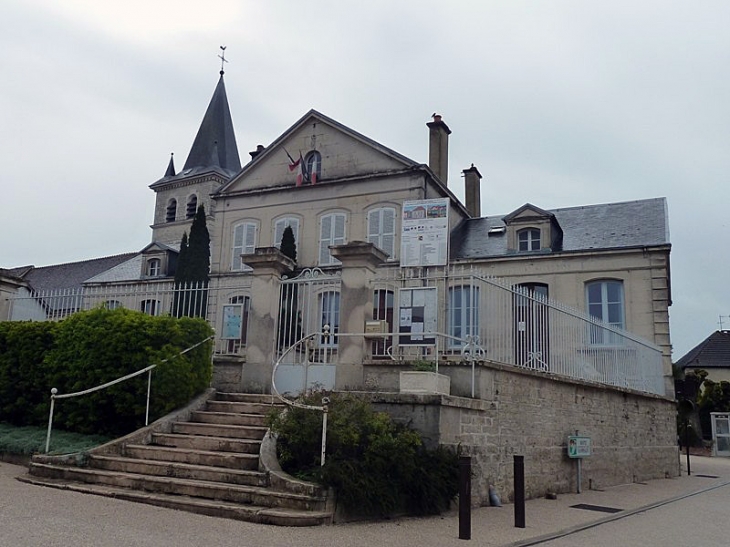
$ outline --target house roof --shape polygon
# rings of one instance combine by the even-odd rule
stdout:
[[[138,253],[127,253],[117,255],[63,264],[40,267],[28,266],[13,269],[9,271],[26,282],[35,290],[46,290],[79,288],[84,281],[118,265],[134,257]]]
[[[678,360],[675,364],[683,369],[690,368],[710,369],[715,368],[730,368],[730,330],[718,330],[703,341]]]
[[[629,248],[670,245],[666,198],[654,198],[644,200],[554,209],[545,212],[552,215],[563,232],[562,251],[567,252]],[[453,231],[451,238],[451,258],[458,259],[499,257],[508,255],[507,241],[504,218],[509,219],[512,215],[498,215],[466,220]]]

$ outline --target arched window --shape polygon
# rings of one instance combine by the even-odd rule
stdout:
[[[177,204],[176,199],[172,198],[168,202],[166,212],[166,222],[173,222],[176,220]]]
[[[305,158],[305,166],[306,170],[305,174],[306,180],[314,184],[321,178],[321,154],[317,151],[310,151]]]
[[[249,296],[238,295],[229,298],[229,303],[223,306],[223,314],[221,334],[221,340],[225,340],[225,353],[230,354],[237,354],[241,348],[246,345],[246,340],[250,301]]]
[[[321,318],[321,327],[323,332],[325,326],[329,326],[330,337],[321,336],[320,345],[326,347],[334,348],[337,347],[337,338],[335,335],[339,332],[340,310],[340,293],[336,291],[327,291],[319,294],[319,306]]]
[[[157,258],[154,258],[147,261],[146,271],[146,275],[150,277],[155,277],[161,275],[161,260]]]
[[[192,194],[188,199],[186,209],[186,219],[190,219],[194,217],[197,211],[197,202],[198,202],[196,194]]]
[[[535,228],[529,228],[518,231],[518,251],[537,251],[541,249],[540,230]]]
[[[456,339],[449,339],[449,347],[454,348],[460,348],[464,344],[463,340],[468,336],[479,335],[479,287],[471,285],[457,285],[449,288],[449,297],[448,320],[449,334]]]
[[[255,251],[257,236],[257,225],[253,222],[244,222],[234,226],[232,237],[232,249],[231,270],[237,271],[248,270],[242,260],[241,255],[253,254]]]
[[[586,283],[586,299],[587,311],[589,315],[608,324],[613,327],[625,329],[624,292],[623,282],[619,280],[598,280]],[[614,336],[597,326],[591,329],[591,342],[597,344],[604,344],[617,342],[619,338],[616,334]]]
[[[300,223],[298,218],[294,217],[285,217],[277,220],[274,226],[274,237],[273,244],[276,248],[280,248],[284,231],[287,226],[291,227],[293,232],[295,243],[298,247],[299,243],[299,227]]]
[[[319,265],[335,265],[340,264],[340,261],[333,257],[330,253],[329,246],[337,245],[341,245],[345,243],[345,231],[346,217],[345,213],[332,213],[321,217],[320,227],[319,250]]]
[[[367,224],[368,242],[373,243],[387,254],[391,258],[395,258],[395,236],[396,210],[391,207],[385,207],[368,211]]]

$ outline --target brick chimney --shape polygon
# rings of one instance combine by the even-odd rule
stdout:
[[[444,184],[447,184],[448,174],[448,142],[451,131],[442,119],[441,115],[435,113],[432,115],[433,121],[427,123],[429,130],[429,166]]]
[[[480,182],[482,178],[480,173],[473,163],[472,163],[470,168],[463,170],[465,181],[465,202],[466,208],[472,218],[477,218],[481,217],[481,213],[480,202],[481,198],[480,193]]]

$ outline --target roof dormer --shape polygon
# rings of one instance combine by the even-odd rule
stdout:
[[[562,250],[562,230],[553,214],[528,203],[502,218],[506,226],[507,248],[509,253],[537,253],[556,252]]]

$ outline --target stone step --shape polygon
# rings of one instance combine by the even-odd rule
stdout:
[[[266,416],[259,414],[246,414],[222,412],[196,411],[191,413],[190,422],[229,425],[254,426],[265,427]]]
[[[181,434],[220,437],[262,440],[268,428],[261,426],[249,426],[231,425],[185,422],[176,422],[172,424],[172,432]]]
[[[223,452],[190,448],[148,445],[127,445],[124,449],[124,455],[130,458],[169,462],[176,462],[233,469],[258,470],[259,453],[238,453],[227,451]]]
[[[154,433],[152,436],[152,445],[197,450],[241,453],[254,454],[258,455],[260,451],[261,441],[257,439],[239,439],[227,437],[205,436],[181,434],[169,433]]]
[[[224,401],[215,400],[211,400],[207,402],[206,410],[213,412],[223,412],[249,414],[260,414],[267,416],[273,411],[277,411],[282,409],[286,406],[282,404],[273,404],[250,402]]]
[[[321,511],[303,511],[279,507],[275,508],[251,505],[242,505],[218,500],[214,501],[186,496],[153,493],[93,484],[77,483],[71,483],[28,475],[18,478],[28,483],[57,488],[89,494],[100,495],[130,501],[143,503],[205,515],[258,523],[286,526],[313,526],[332,523],[332,514]]]
[[[209,499],[248,505],[293,509],[307,511],[324,511],[326,503],[325,498],[272,490],[261,487],[208,482],[191,479],[153,476],[86,468],[70,467],[32,462],[30,466],[30,472],[32,476],[67,481],[71,481],[145,491],[149,492]]]
[[[215,396],[215,400],[220,401],[256,403],[271,405],[281,404],[281,402],[276,396],[268,394],[258,394],[236,393],[217,392]]]
[[[162,476],[212,482],[265,487],[269,485],[266,474],[258,471],[231,469],[201,465],[189,463],[138,459],[126,457],[110,456],[102,456],[90,455],[88,463],[91,468],[132,474]]]

